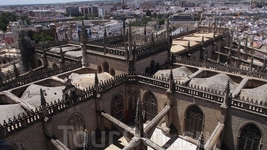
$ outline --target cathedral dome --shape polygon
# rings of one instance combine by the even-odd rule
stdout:
[[[264,102],[267,102],[267,84],[264,84],[264,85],[256,87],[257,88],[247,89],[242,89],[240,93],[240,97],[243,98],[244,96],[245,100],[247,99],[251,100],[252,99],[256,101],[256,99],[259,103],[260,101]]]
[[[225,91],[226,86],[229,80],[230,82],[230,92],[233,92],[235,88],[237,85],[228,75],[224,74],[218,74],[211,77],[205,78],[193,78],[189,83],[189,85],[194,85],[208,89],[213,90],[221,91],[221,92]]]
[[[173,72],[173,76],[174,80],[182,80],[188,78],[188,75],[189,77],[192,73],[189,69],[183,66],[182,67],[176,68],[172,70]],[[170,70],[171,69],[168,69],[164,70],[160,70],[158,71],[153,75],[162,77],[166,78],[169,78]]]

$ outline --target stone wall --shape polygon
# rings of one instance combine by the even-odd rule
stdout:
[[[22,129],[14,132],[10,134],[9,135],[6,139],[10,144],[17,143],[17,144],[21,144],[28,150],[32,150],[36,149],[41,150],[46,150],[48,149],[47,140],[44,134],[43,129],[42,122],[37,122],[35,123],[30,125],[25,128]]]

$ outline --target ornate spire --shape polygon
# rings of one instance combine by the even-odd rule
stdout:
[[[266,69],[266,57],[264,57],[262,68],[262,72],[264,73]]]
[[[19,76],[19,72],[15,64],[15,62],[13,62],[13,68],[14,74],[16,78]]]
[[[247,48],[248,40],[248,36],[247,34],[245,42],[244,51],[247,52]]]
[[[201,132],[198,140],[197,150],[204,150],[204,139],[203,132]]]
[[[61,57],[60,62],[63,63],[65,62],[64,53],[60,44],[60,55]]]
[[[138,137],[143,137],[143,118],[142,109],[140,97],[139,97],[137,101],[136,111],[135,122],[135,136]]]
[[[106,53],[106,49],[107,41],[107,32],[105,27],[104,32],[104,55]]]
[[[144,42],[146,43],[147,42],[146,33],[146,25],[145,23],[144,30]]]
[[[220,52],[218,52],[217,59],[217,63],[220,63]]]
[[[173,74],[172,65],[170,69],[169,80],[169,89],[167,91],[168,93],[172,93],[174,89],[174,81]]]
[[[99,92],[99,82],[97,73],[95,71],[95,77],[94,88],[94,92],[96,93],[94,93],[97,98],[101,98],[102,97],[100,93]]]
[[[254,70],[253,69],[253,61],[254,55],[252,54],[251,58],[250,67],[250,71]]]
[[[40,89],[41,103],[42,108],[44,106],[46,106],[46,102],[43,91],[44,90]]]
[[[170,28],[169,25],[170,27],[169,22],[169,17],[166,21],[166,39],[168,39],[170,35]]]
[[[72,32],[70,22],[68,20],[68,40],[70,40],[71,42],[72,38]]]
[[[227,108],[229,104],[230,89],[230,81],[229,79],[225,87],[224,94],[224,100],[221,106],[222,107]]]
[[[216,34],[214,29],[213,36],[213,42],[215,42],[215,38]]]
[[[188,57],[190,57],[191,56],[190,51],[190,41],[189,39],[187,49]]]
[[[86,45],[88,41],[88,35],[85,28],[84,21],[82,18],[82,32],[81,30],[82,34],[81,39],[82,44]]]
[[[91,139],[89,138],[87,129],[85,129],[84,134],[83,150],[91,150],[92,148],[92,146]]]
[[[99,83],[97,72],[95,72],[95,79],[94,86],[97,87]]]
[[[238,45],[238,47],[237,56],[239,60],[241,56],[240,57],[241,47],[241,40],[239,40]]]
[[[151,42],[154,46],[155,43],[154,42],[154,33],[152,31],[151,36]]]
[[[205,50],[203,51],[204,55],[203,53],[204,59],[205,64],[206,63],[208,58],[207,53],[207,52],[206,48],[202,48]]]
[[[129,28],[128,33],[129,31],[128,36],[128,42],[129,50],[131,53],[132,49],[132,33],[131,26],[131,22],[129,22]]]

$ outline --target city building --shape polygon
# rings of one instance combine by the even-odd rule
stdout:
[[[79,13],[79,8],[77,7],[66,7],[66,14],[73,16],[74,15],[78,15]]]
[[[266,90],[267,86],[266,59],[253,55],[257,52],[267,53],[248,46],[248,38],[240,39],[235,47],[233,43],[234,29],[222,26],[215,20],[207,25],[202,25],[198,21],[194,29],[171,36],[169,20],[166,24],[166,31],[156,36],[143,34],[137,37],[133,36],[131,24],[123,26],[121,34],[108,36],[106,29],[103,37],[88,40],[85,23],[81,23],[80,43],[69,40],[40,45],[35,45],[35,53],[27,53],[33,56],[32,62],[36,67],[27,73],[23,74],[18,73],[15,65],[12,73],[1,76],[0,97],[1,106],[0,133],[5,142],[19,149],[91,149],[95,148],[108,149],[110,144],[114,144],[116,148],[125,150],[134,149],[138,150],[151,148],[160,150],[171,149],[172,144],[179,145],[176,149],[184,148],[175,142],[179,140],[186,141],[185,149],[209,150],[216,149],[230,150],[259,149],[267,149],[267,122],[266,117],[267,113]],[[171,139],[163,143],[158,142],[164,140],[151,138],[155,132],[157,128]],[[19,41],[22,46],[31,48],[24,35],[20,35]],[[114,138],[114,134],[123,138],[126,142],[122,143]],[[242,40],[245,44],[241,45]]]

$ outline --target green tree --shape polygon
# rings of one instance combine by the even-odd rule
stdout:
[[[28,19],[28,16],[21,16],[20,19],[24,21],[27,21],[25,22],[29,25],[31,25],[31,21],[29,17]]]
[[[149,10],[146,11],[146,16],[151,16],[151,11]]]
[[[165,23],[165,19],[164,18],[160,18],[162,19],[159,19],[159,24],[162,25]]]
[[[43,32],[39,33],[35,33],[33,36],[33,40],[37,43],[41,42],[41,41],[45,42],[49,42],[54,40],[54,38],[48,35]]]
[[[17,16],[13,13],[7,12],[4,12],[0,13],[0,30],[4,31],[5,33],[7,29],[7,27],[10,21],[15,21],[17,20]]]

